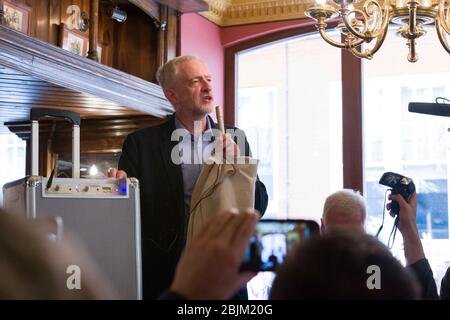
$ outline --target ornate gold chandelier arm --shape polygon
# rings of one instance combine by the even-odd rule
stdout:
[[[445,7],[446,0],[441,0],[439,1],[438,12],[438,16],[437,14],[435,21],[437,27],[437,24],[440,24],[446,33],[450,35],[450,27],[449,23],[450,19],[449,14],[450,16],[450,5],[447,7]]]
[[[416,31],[417,23],[417,11],[418,1],[416,0],[412,1],[408,2],[409,12],[409,16],[408,37],[408,41],[409,53],[407,57],[408,61],[412,62],[416,62],[418,60],[418,56],[416,50],[416,45],[415,40],[418,36]]]
[[[436,30],[439,40],[446,51],[450,54],[450,47],[448,43],[446,38],[446,34],[448,34],[449,34],[445,29],[443,26],[441,26],[439,22],[437,17],[436,16],[435,24]],[[446,33],[445,35],[444,32]]]
[[[389,20],[389,7],[390,6],[386,5],[383,10],[377,2],[373,0],[368,0],[364,5],[364,11],[357,9],[348,10],[347,8],[343,7],[340,10],[340,14],[345,25],[348,30],[356,37],[360,39],[364,39],[364,41],[369,42],[375,38],[377,38],[384,32],[383,25],[386,25]],[[373,29],[368,24],[370,17],[375,16],[378,11],[381,17],[376,20],[376,25]],[[357,14],[363,17],[363,20],[356,19]],[[349,16],[353,14],[356,18],[352,18],[349,22]],[[355,20],[363,24],[361,25],[355,24]],[[354,27],[356,25],[363,30],[361,31]]]
[[[327,35],[325,30],[327,25],[324,21],[325,20],[323,17],[319,17],[317,25],[316,23],[316,27],[324,41],[333,46],[343,49],[347,49],[351,48],[356,47],[362,44],[365,40],[361,39],[351,44],[351,47],[348,42],[339,42],[332,39]]]
[[[375,44],[373,48],[364,50],[364,52],[359,52],[353,45],[350,50],[353,55],[359,58],[361,58],[372,59],[374,54],[379,50],[383,43],[386,37],[388,29],[387,25],[389,20],[385,20],[383,23],[384,28],[380,30],[382,30],[382,34],[378,36]]]

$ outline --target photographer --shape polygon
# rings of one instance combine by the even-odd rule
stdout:
[[[417,193],[413,192],[409,203],[399,194],[390,195],[389,199],[398,202],[400,207],[399,222],[399,229],[403,237],[406,262],[408,267],[414,272],[422,287],[421,299],[438,299],[437,290],[432,271],[424,252],[419,236],[416,221],[416,209],[417,205],[416,194]],[[364,231],[364,227],[366,215],[366,208],[364,198],[357,192],[350,189],[344,189],[331,194],[326,200],[324,206],[321,229],[323,235],[331,230],[340,229],[356,231],[357,230]],[[387,203],[387,209],[390,210],[393,202]],[[394,218],[395,214],[391,211],[390,213]]]
[[[438,299],[437,289],[432,270],[427,259],[426,259],[422,244],[420,239],[416,222],[417,202],[415,191],[411,196],[409,203],[399,194],[393,194],[389,195],[389,200],[392,200],[386,206],[392,216],[394,216],[391,210],[392,205],[392,201],[396,201],[399,205],[400,209],[398,219],[399,219],[398,228],[402,235],[404,243],[404,251],[407,267],[413,271],[422,287],[422,293],[421,295],[423,299]]]

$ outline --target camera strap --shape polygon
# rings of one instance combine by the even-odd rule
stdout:
[[[383,210],[382,217],[382,221],[381,225],[378,230],[376,234],[377,239],[378,238],[380,233],[383,228],[384,224],[384,220],[386,208],[386,196],[388,191],[392,191],[392,189],[387,189],[385,192],[384,199]]]
[[[399,218],[399,217],[400,212],[396,217],[395,221],[388,240],[388,248],[391,249],[392,249],[393,245],[395,241],[396,233],[398,228]],[[391,244],[391,240],[392,238],[392,242]]]
[[[394,244],[399,221],[399,215],[397,215],[392,229],[388,239],[388,243],[387,245],[389,249],[392,249],[393,244]],[[385,192],[383,208],[382,221],[381,225],[378,230],[376,234],[377,239],[378,238],[380,233],[384,226],[384,221],[386,209],[386,206],[387,192],[390,191],[392,192],[392,189],[387,189]]]

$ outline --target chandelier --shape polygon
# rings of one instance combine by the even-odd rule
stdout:
[[[364,0],[331,0],[329,4],[324,0],[316,0],[317,2],[305,11],[305,15],[315,20],[317,29],[324,40],[332,46],[349,50],[354,56],[361,58],[372,59],[374,54],[380,49],[386,36],[389,23],[399,25],[397,34],[406,39],[409,50],[408,61],[415,62],[419,59],[416,50],[416,39],[426,34],[425,25],[434,23],[439,40],[446,51],[450,54],[450,47],[446,38],[450,35],[450,0],[384,0],[383,5],[376,0],[366,0],[361,9],[355,8],[354,4],[360,7],[358,3]],[[327,25],[326,22],[339,16],[337,28],[340,32],[341,40],[337,41],[329,37],[325,31]],[[360,46],[364,43],[371,43],[374,39],[374,45],[370,48],[360,51]]]

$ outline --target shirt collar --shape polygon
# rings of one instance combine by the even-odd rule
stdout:
[[[202,140],[205,141],[211,141],[211,137],[213,137],[213,133],[209,116],[206,116],[206,127],[205,131],[202,132]],[[194,141],[194,135],[190,133],[177,117],[175,114],[175,125],[176,129],[182,129],[186,130],[186,134],[182,137],[186,137],[185,138],[189,135],[192,141]]]

